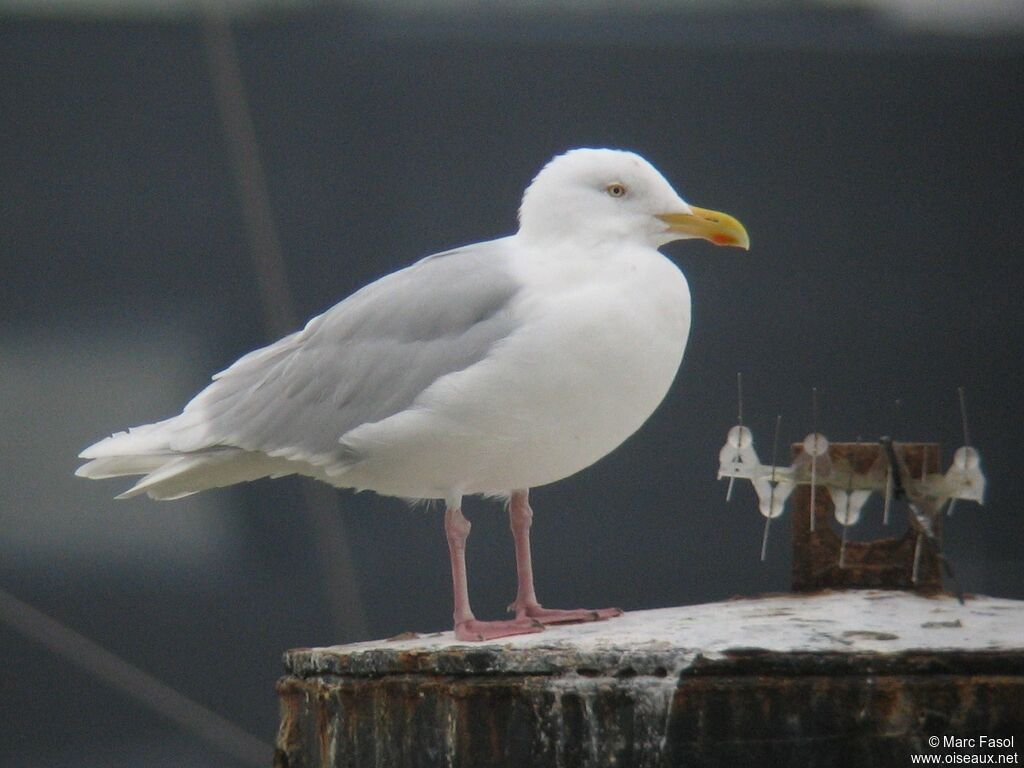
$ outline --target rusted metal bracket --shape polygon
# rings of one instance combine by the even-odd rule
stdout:
[[[833,527],[835,507],[830,493],[819,487],[816,492],[813,514],[814,524],[810,525],[810,487],[803,484],[794,490],[793,531],[792,591],[809,592],[825,589],[881,589],[912,590],[926,595],[943,592],[941,560],[939,552],[928,541],[941,542],[942,515],[923,493],[920,479],[941,472],[939,446],[934,443],[893,443],[893,451],[897,458],[898,473],[894,479],[903,489],[907,499],[930,524],[929,536],[922,536],[922,522],[917,515],[908,514],[909,525],[900,537],[865,541],[844,541]],[[891,462],[881,443],[830,443],[828,453],[832,466],[833,479],[845,477],[850,488],[884,485],[887,472],[892,471]],[[804,452],[804,443],[793,443],[794,465]]]

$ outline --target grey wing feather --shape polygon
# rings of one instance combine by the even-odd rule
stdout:
[[[520,286],[509,271],[502,239],[432,256],[372,283],[308,323],[304,329],[241,358],[189,403],[181,416],[164,424],[172,430],[171,449],[182,452],[203,451],[224,445],[325,466],[345,459],[340,437],[361,424],[375,422],[408,408],[420,393],[444,375],[467,368],[485,358],[494,345],[515,330],[509,307]]]

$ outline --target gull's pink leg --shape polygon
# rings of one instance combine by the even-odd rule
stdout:
[[[620,608],[559,610],[543,608],[539,603],[535,594],[529,534],[533,513],[528,501],[528,490],[512,492],[509,508],[510,523],[515,545],[518,582],[517,598],[509,607],[509,611],[514,611],[518,620],[532,618],[544,624],[573,623],[606,619],[623,614]]]
[[[517,616],[516,620],[484,622],[476,620],[470,607],[465,556],[466,541],[472,525],[463,515],[459,506],[449,505],[445,514],[445,529],[450,553],[454,598],[454,626],[456,638],[465,641],[483,641],[513,635],[540,631],[544,628],[535,619]]]

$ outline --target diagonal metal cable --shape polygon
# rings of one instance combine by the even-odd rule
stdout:
[[[287,283],[280,239],[272,211],[266,178],[242,77],[238,53],[229,19],[219,3],[205,3],[201,26],[212,85],[236,183],[246,235],[258,284],[266,331],[271,338],[278,338],[296,327],[294,304]],[[365,639],[368,635],[368,624],[356,574],[352,564],[351,549],[343,521],[338,513],[336,491],[304,478],[301,484],[305,513],[314,545],[316,562],[324,580],[324,593],[333,630],[340,640]]]
[[[171,721],[247,765],[263,767],[268,764],[273,754],[273,747],[250,734],[206,707],[181,694],[156,678],[112,653],[91,640],[0,588],[0,620],[25,636],[40,643],[56,654],[107,684],[122,691]]]

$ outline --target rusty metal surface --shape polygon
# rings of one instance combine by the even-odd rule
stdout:
[[[811,765],[833,766],[906,765],[909,753],[923,751],[927,736],[938,734],[1024,734],[1024,659],[997,653],[983,661],[984,673],[949,672],[975,663],[969,658],[922,656],[886,661],[889,672],[878,672],[875,658],[792,658],[740,653],[725,661],[691,669],[679,677],[616,676],[464,675],[399,674],[376,677],[319,676],[310,678],[284,677],[278,685],[283,721],[274,765],[278,768],[392,766],[415,768],[494,766],[676,766]],[[947,672],[921,672],[942,667]],[[895,671],[905,662],[908,672]]]
[[[1024,735],[1024,605],[1013,601],[977,597],[961,608],[951,599],[873,592],[763,598],[628,614],[613,622],[563,628],[509,643],[464,644],[445,635],[316,649],[297,649],[286,654],[286,675],[277,683],[282,715],[275,760],[277,768],[354,768],[396,766],[413,768],[669,766],[883,766],[908,764],[909,754],[924,751],[929,735]]]
[[[834,506],[828,492],[821,489],[815,494],[814,531],[810,529],[810,487],[801,486],[794,490],[792,516],[793,554],[792,563],[792,588],[794,592],[813,592],[825,589],[884,589],[913,590],[923,594],[934,594],[944,591],[939,560],[933,550],[926,546],[922,548],[916,584],[912,579],[917,535],[913,526],[908,527],[901,536],[870,541],[847,541],[843,568],[839,564],[842,537],[833,530]],[[852,468],[859,476],[881,471],[884,478],[884,457],[879,443],[831,443],[828,456],[840,466]],[[899,444],[899,449],[909,471],[916,477],[925,472],[940,473],[939,448],[935,443]],[[936,536],[941,540],[941,514],[934,518]],[[794,459],[803,452],[803,443],[792,445]],[[902,509],[896,509],[900,518],[905,516]],[[903,524],[898,517],[897,527]]]

